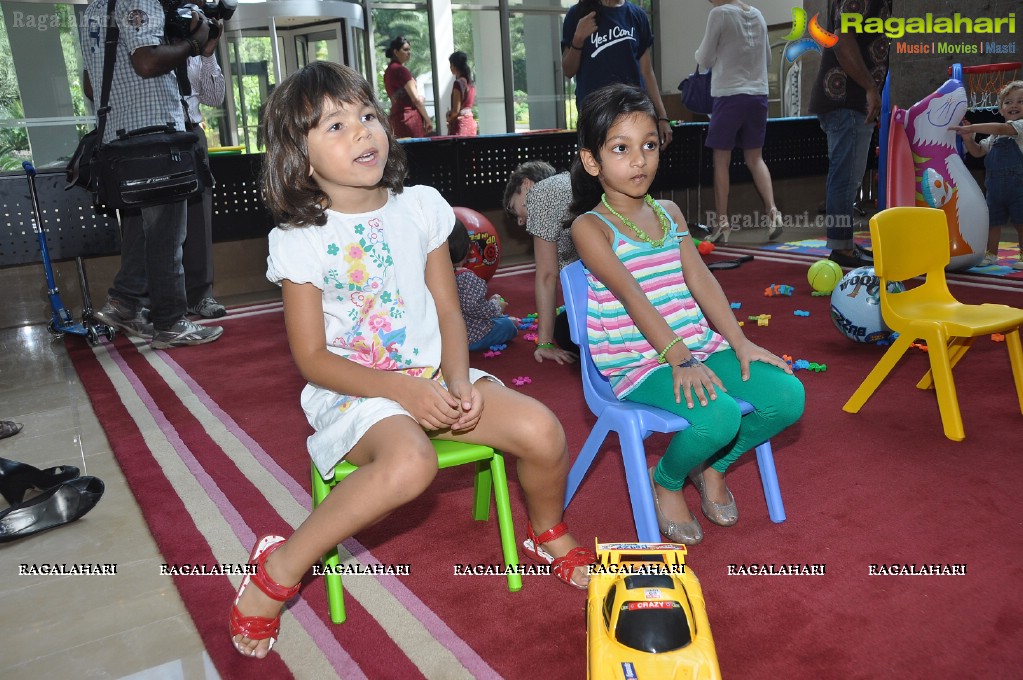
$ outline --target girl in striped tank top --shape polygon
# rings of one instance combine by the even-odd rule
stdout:
[[[804,410],[804,387],[781,358],[747,340],[736,321],[727,298],[695,248],[678,207],[670,201],[656,202],[647,193],[658,169],[659,143],[656,112],[646,94],[634,86],[612,85],[592,93],[583,104],[578,127],[580,153],[572,171],[573,201],[567,226],[587,271],[588,292],[587,339],[593,359],[619,399],[655,406],[684,416],[692,426],[676,434],[650,475],[661,532],[671,540],[691,545],[702,541],[702,527],[686,505],[682,492],[687,476],[700,491],[703,514],[713,523],[728,527],[739,519],[735,501],[724,480],[725,471],[745,452],[766,441],[796,421]],[[753,403],[756,411],[743,418],[735,398]]]

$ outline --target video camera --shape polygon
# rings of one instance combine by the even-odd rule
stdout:
[[[168,37],[177,38],[186,38],[192,35],[192,27],[193,11],[199,12],[205,19],[209,28],[209,39],[213,40],[219,37],[221,28],[216,19],[227,21],[232,17],[236,9],[238,0],[202,0],[200,4],[178,0],[160,0],[165,12],[165,32]]]

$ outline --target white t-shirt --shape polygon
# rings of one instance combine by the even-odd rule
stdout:
[[[1015,121],[1005,121],[1015,129],[1016,133],[1014,140],[1023,153],[1023,120],[1017,120]],[[994,142],[1003,137],[1007,137],[1009,135],[991,135],[981,140],[978,144],[986,151],[990,151],[991,146]]]
[[[436,305],[425,281],[427,254],[444,246],[454,224],[454,212],[436,190],[427,186],[412,186],[397,194],[390,194],[387,203],[376,211],[351,215],[328,210],[326,225],[273,229],[269,235],[268,280],[280,285],[285,279],[297,284],[310,283],[321,289],[327,349],[351,361],[380,370],[399,371],[415,377],[440,379],[441,341]],[[300,401],[310,425],[317,431],[307,439],[308,450],[320,473],[326,477],[374,423],[393,415],[409,413],[390,399],[342,395],[309,382],[303,390]],[[472,382],[488,374],[470,369]]]
[[[718,97],[740,94],[768,95],[767,68],[772,59],[766,22],[760,11],[750,5],[745,9],[732,3],[715,7],[711,10],[705,34],[696,54],[696,59],[701,70],[712,69],[711,96]]]

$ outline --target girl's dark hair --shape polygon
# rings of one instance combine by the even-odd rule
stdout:
[[[620,118],[638,113],[650,116],[657,124],[657,116],[654,106],[646,93],[638,87],[624,84],[612,84],[594,91],[585,98],[579,116],[577,132],[579,150],[587,149],[600,161],[600,151],[607,139],[608,132]],[[590,175],[583,166],[578,156],[573,162],[571,170],[571,182],[573,198],[562,226],[567,229],[578,216],[590,210],[599,203],[603,190],[598,178]]]
[[[385,50],[385,57],[392,61],[396,60],[396,54],[404,44],[408,43],[408,41],[404,36],[400,35],[392,39]]]
[[[466,53],[461,51],[456,51],[449,56],[449,64],[454,67],[461,77],[466,79],[470,83],[474,83],[474,78],[471,70],[468,64],[468,57]]]
[[[471,246],[470,237],[466,226],[456,217],[453,229],[448,238],[448,242],[449,252],[452,264],[456,265],[467,257]]]
[[[368,82],[357,72],[349,67],[330,62],[317,61],[304,67],[279,84],[267,100],[263,124],[263,133],[267,149],[260,178],[263,200],[276,222],[282,225],[299,227],[326,224],[325,210],[331,207],[330,199],[311,176],[308,155],[308,131],[318,125],[330,102],[337,105],[372,106],[387,135],[388,157],[379,185],[400,194],[407,169],[407,159],[404,151],[398,144]]]

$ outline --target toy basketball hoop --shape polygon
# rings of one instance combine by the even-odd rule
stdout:
[[[1005,85],[1017,78],[1017,73],[1023,63],[1017,62],[1009,62],[972,66],[962,66],[955,64],[949,68],[949,72],[952,77],[965,82],[970,109],[989,108],[996,107],[998,94]],[[957,74],[956,69],[961,70],[961,74]]]

